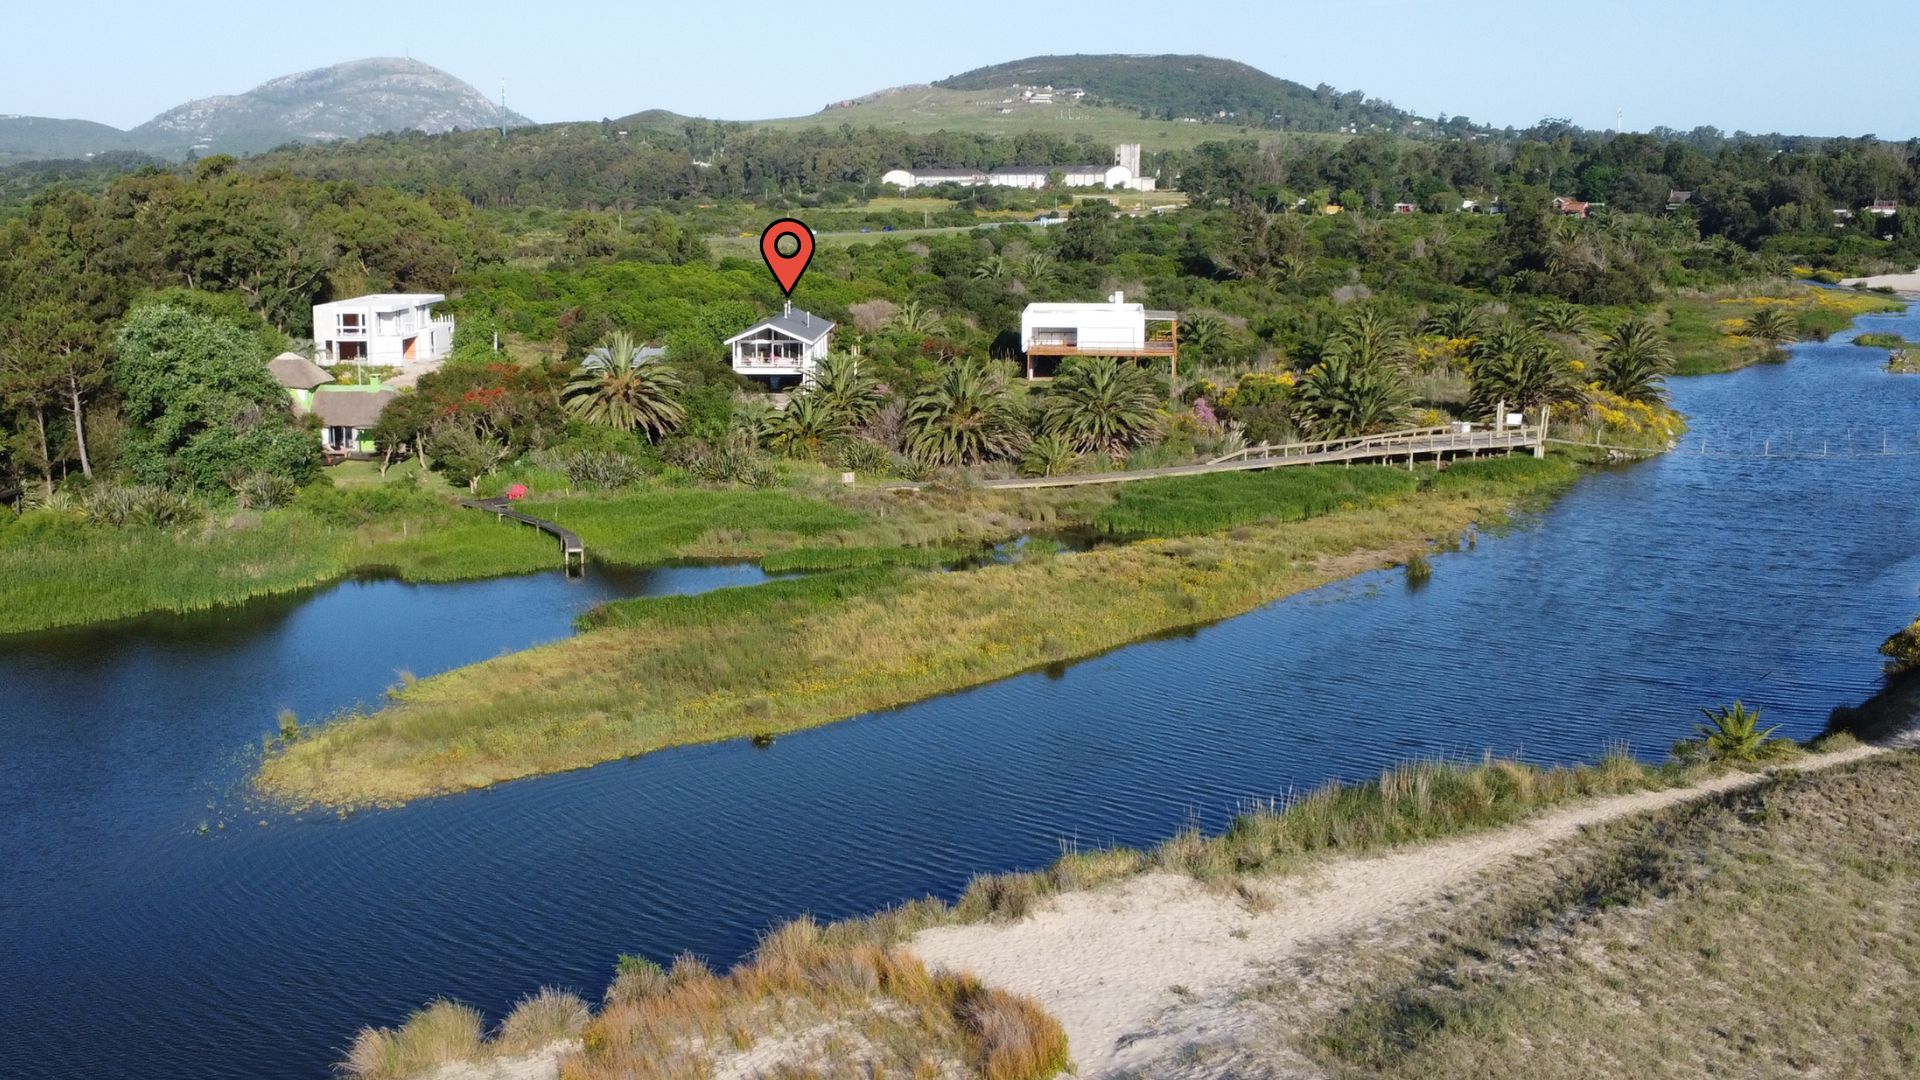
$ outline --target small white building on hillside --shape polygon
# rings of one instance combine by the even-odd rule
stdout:
[[[1112,161],[1107,164],[1010,166],[989,170],[923,169],[893,169],[883,174],[881,182],[906,189],[952,183],[964,186],[990,186],[1035,189],[1046,188],[1057,174],[1063,186],[1152,191],[1157,187],[1155,178],[1142,175],[1142,152],[1139,144],[1123,144],[1116,147]]]
[[[731,352],[731,367],[740,375],[768,382],[770,388],[779,389],[810,381],[819,364],[828,354],[835,324],[831,321],[793,307],[789,302],[781,314],[764,319],[725,341]]]
[[[315,360],[321,364],[352,362],[389,366],[439,363],[451,355],[454,321],[434,317],[431,306],[446,301],[443,294],[374,294],[317,305],[313,309]]]
[[[1021,326],[1021,347],[1027,358],[1027,378],[1036,376],[1036,357],[1096,356],[1129,358],[1166,357],[1177,362],[1178,340],[1178,316],[1176,312],[1148,310],[1142,304],[1126,302],[1123,292],[1114,292],[1105,303],[1031,303],[1023,310]]]

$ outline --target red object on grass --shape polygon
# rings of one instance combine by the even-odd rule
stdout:
[[[524,499],[527,494],[527,487],[523,484],[516,483],[508,487],[506,491],[506,497],[510,500],[519,500]]]

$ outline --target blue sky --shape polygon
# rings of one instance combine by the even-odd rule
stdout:
[[[348,0],[295,7],[259,3],[11,0],[6,18],[7,64],[0,71],[0,113],[78,117],[129,127],[189,98],[243,91],[274,76],[365,56],[413,54],[496,95],[505,76],[510,106],[540,121],[602,118],[651,108],[736,119],[805,114],[835,100],[902,83],[928,81],[986,64],[1049,52],[1195,52],[1236,59],[1298,82],[1362,90],[1423,114],[1449,113],[1516,127],[1553,114],[1596,128],[1612,127],[1617,107],[1632,131],[1657,125],[1910,138],[1920,134],[1897,8],[1838,8],[1770,0],[1593,0],[1587,4],[1510,0],[1321,0],[1317,3],[1111,0],[1101,4],[854,2],[581,3],[568,0],[407,4]]]

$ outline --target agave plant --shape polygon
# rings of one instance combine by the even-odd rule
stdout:
[[[1651,322],[1642,319],[1623,322],[1605,337],[1596,348],[1598,380],[1604,389],[1634,401],[1656,401],[1662,396],[1663,378],[1673,370],[1673,355],[1663,335]]]
[[[910,405],[905,422],[908,449],[923,460],[936,465],[958,465],[1014,454],[1025,440],[1020,405],[1008,392],[1004,376],[980,361],[962,360],[948,365]]]
[[[618,331],[587,354],[562,396],[569,413],[584,421],[626,431],[641,430],[654,439],[676,430],[684,419],[684,411],[675,396],[682,385],[678,377],[658,355],[644,355],[637,341],[625,331]]]
[[[1151,436],[1157,427],[1159,400],[1152,376],[1133,363],[1107,358],[1076,358],[1062,367],[1047,398],[1042,419],[1044,432],[1062,437],[1080,450],[1117,456]]]
[[[998,280],[1009,276],[1015,267],[1004,255],[992,254],[985,257],[973,270],[971,276],[978,280]]]
[[[1082,456],[1071,442],[1057,434],[1043,434],[1030,441],[1020,460],[1019,471],[1023,477],[1042,477],[1062,475],[1078,471],[1082,463]]]
[[[1728,764],[1749,764],[1778,759],[1792,752],[1793,745],[1790,741],[1774,737],[1778,724],[1764,729],[1759,728],[1760,710],[1748,708],[1738,699],[1730,705],[1702,711],[1709,723],[1696,725],[1696,738],[1677,741],[1673,751],[1678,758],[1689,761],[1705,761]]]

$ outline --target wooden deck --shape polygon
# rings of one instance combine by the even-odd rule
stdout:
[[[1085,473],[1049,477],[983,481],[981,488],[1015,490],[1106,484],[1234,471],[1249,471],[1303,465],[1369,462],[1413,464],[1418,459],[1438,460],[1455,457],[1531,451],[1538,455],[1544,448],[1543,431],[1536,426],[1498,430],[1479,430],[1462,433],[1449,428],[1414,429],[1348,439],[1277,445],[1262,444],[1200,464],[1138,470]]]
[[[511,520],[534,527],[555,537],[561,546],[564,566],[571,571],[577,567],[584,568],[585,554],[584,544],[577,534],[555,523],[527,515],[512,509],[510,500],[503,496],[489,499],[463,500],[459,503],[463,507],[494,513],[500,520]]]

